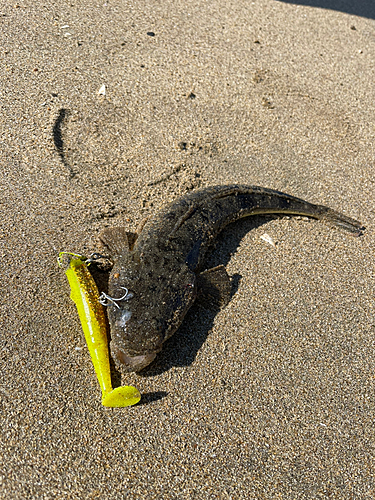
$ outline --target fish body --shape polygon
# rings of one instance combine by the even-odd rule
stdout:
[[[356,235],[361,234],[362,227],[360,223],[327,207],[313,204],[280,192],[260,187],[240,185],[211,186],[188,194],[171,203],[145,222],[138,234],[130,233],[124,228],[111,228],[104,230],[100,237],[102,243],[111,254],[114,264],[110,274],[108,295],[110,299],[108,310],[111,335],[111,352],[116,364],[130,371],[139,371],[152,362],[164,343],[179,327],[186,313],[202,290],[222,304],[228,303],[230,295],[230,280],[223,266],[204,271],[204,263],[215,239],[225,226],[243,217],[260,214],[290,214],[306,216],[318,219],[329,225],[338,227]]]

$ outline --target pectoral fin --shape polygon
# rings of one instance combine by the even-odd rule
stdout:
[[[127,251],[132,249],[137,238],[138,234],[127,231],[125,227],[113,227],[104,229],[99,236],[100,241],[109,252],[111,256],[116,256],[123,255]]]
[[[231,294],[231,281],[223,265],[218,266],[205,271],[197,275],[197,280],[198,294],[196,300],[205,306],[212,307],[212,306],[221,308],[228,304]]]

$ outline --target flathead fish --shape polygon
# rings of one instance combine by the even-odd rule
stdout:
[[[247,216],[269,214],[286,214],[306,216],[320,220],[325,223],[359,236],[364,228],[360,223],[325,206],[312,204],[284,193],[261,187],[239,185],[211,186],[188,194],[168,205],[155,215],[147,220],[137,234],[128,232],[125,228],[116,227],[105,229],[99,238],[111,256],[114,264],[110,274],[108,294],[106,298],[111,336],[110,349],[116,364],[130,371],[139,371],[152,362],[162,347],[164,342],[174,334],[198,295],[205,295],[222,305],[230,300],[231,280],[222,265],[205,271],[204,262],[217,235],[230,223]]]

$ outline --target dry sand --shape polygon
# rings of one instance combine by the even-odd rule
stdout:
[[[246,499],[375,499],[374,406],[374,199],[375,6],[370,0],[353,13],[346,13],[344,3],[323,0],[304,6],[274,0],[193,2],[171,1],[132,2],[116,0],[59,2],[23,0],[1,4],[0,82],[1,178],[1,380],[0,497],[5,499]],[[357,239],[313,221],[293,218],[273,219],[259,218],[238,223],[223,234],[209,264],[224,263],[238,288],[229,305],[218,313],[194,306],[177,334],[169,342],[153,367],[142,375],[114,376],[116,382],[136,385],[143,394],[142,404],[126,409],[106,409],[100,405],[100,392],[64,274],[56,266],[58,250],[88,253],[95,250],[97,235],[103,227],[126,225],[130,230],[164,203],[196,187],[234,182],[268,186],[339,210],[365,223],[367,232]],[[275,248],[260,238],[265,232],[278,243]],[[105,84],[106,96],[97,94]]]

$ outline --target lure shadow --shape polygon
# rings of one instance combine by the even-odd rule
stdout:
[[[137,403],[137,406],[146,405],[151,403],[165,398],[168,394],[168,392],[164,391],[155,391],[157,392],[142,393],[141,399],[139,403]]]

